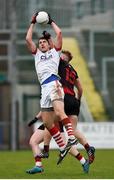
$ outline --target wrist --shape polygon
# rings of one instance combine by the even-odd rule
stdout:
[[[36,121],[40,118],[35,116],[34,120],[35,119]]]
[[[51,26],[54,22],[52,19],[51,22],[49,23]]]
[[[36,23],[37,22],[32,22],[31,20],[31,24],[35,25]]]
[[[31,21],[30,24],[32,25],[36,24],[35,23]]]

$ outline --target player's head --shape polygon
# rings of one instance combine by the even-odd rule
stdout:
[[[38,42],[39,50],[43,52],[45,52],[49,50],[50,48],[50,46],[48,40],[44,37],[43,36],[39,38]]]
[[[70,62],[71,61],[73,57],[71,53],[70,52],[66,50],[62,50],[61,57],[61,59],[67,62]]]

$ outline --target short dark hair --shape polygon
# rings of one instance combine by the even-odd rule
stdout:
[[[73,57],[70,51],[64,50],[62,50],[62,53],[66,55],[68,55],[66,56],[70,59],[68,60],[71,61]]]
[[[49,43],[48,39],[47,39],[43,36],[39,38],[38,41],[39,43],[39,40],[43,39],[47,41],[49,45]]]

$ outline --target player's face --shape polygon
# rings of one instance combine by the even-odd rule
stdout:
[[[63,61],[69,62],[69,58],[66,54],[62,53],[61,56],[62,60],[65,60]]]
[[[44,39],[40,39],[39,42],[39,47],[40,51],[45,52],[49,50],[49,46],[48,41]]]

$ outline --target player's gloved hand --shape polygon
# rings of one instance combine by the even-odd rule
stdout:
[[[50,26],[52,22],[54,22],[51,17],[49,13],[48,14],[49,20],[47,24],[50,24]]]
[[[46,39],[50,39],[51,38],[51,34],[46,31],[43,31],[42,35],[43,33],[43,35]]]
[[[36,12],[32,17],[31,24],[35,24],[36,22],[36,18],[38,14],[38,12]]]
[[[34,119],[28,122],[28,126],[30,127],[32,125],[37,121],[38,121],[38,118],[36,116]]]

